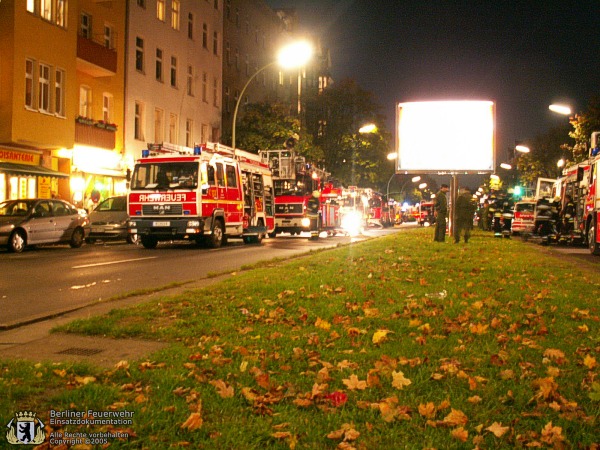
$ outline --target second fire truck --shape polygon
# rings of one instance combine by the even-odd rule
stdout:
[[[245,243],[260,243],[263,237],[274,230],[274,202],[271,172],[258,155],[217,144],[208,143],[193,149],[165,144],[156,145],[150,144],[136,163],[130,179],[130,188],[128,194],[129,232],[139,236],[144,248],[155,248],[160,241],[189,240],[216,248],[226,243],[228,238],[242,238]]]

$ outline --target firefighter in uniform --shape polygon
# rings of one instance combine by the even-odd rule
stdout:
[[[448,210],[448,205],[447,201],[446,192],[448,192],[449,188],[447,184],[442,184],[439,191],[436,194],[434,206],[435,228],[434,241],[439,242],[445,242],[446,228],[446,222]]]
[[[319,222],[320,204],[320,193],[318,190],[314,190],[311,197],[308,201],[307,208],[307,213],[310,220],[310,226],[311,240],[317,240],[319,237],[320,226]]]
[[[473,225],[473,216],[476,208],[470,190],[465,187],[463,191],[458,197],[456,201],[456,224],[454,228],[454,242],[459,244],[461,236],[464,231],[464,242],[468,243]]]
[[[570,195],[565,195],[565,203],[564,207],[561,211],[562,221],[562,227],[561,234],[568,236],[570,235],[574,228],[575,209],[575,205]]]

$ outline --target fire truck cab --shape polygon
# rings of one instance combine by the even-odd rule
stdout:
[[[155,248],[160,241],[189,240],[216,248],[226,243],[229,237],[241,238],[247,243],[259,243],[265,235],[274,229],[273,188],[270,170],[262,163],[257,155],[218,144],[209,143],[193,149],[165,144],[150,144],[136,163],[130,181],[128,196],[129,233],[138,235],[144,248]]]

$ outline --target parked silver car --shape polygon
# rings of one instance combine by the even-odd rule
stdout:
[[[65,201],[57,199],[19,199],[0,202],[0,246],[6,246],[10,252],[20,253],[29,245],[53,243],[67,243],[74,248],[81,247],[89,230],[89,221],[86,212]]]
[[[127,201],[126,196],[117,196],[115,197],[110,197],[99,203],[93,211],[89,214],[91,225],[91,230],[86,242],[92,243],[98,240],[106,241],[107,240],[126,240],[130,243],[138,243],[137,235],[131,235],[128,231],[128,224]]]

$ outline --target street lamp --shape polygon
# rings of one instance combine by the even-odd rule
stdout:
[[[307,41],[299,41],[288,45],[281,49],[276,60],[265,65],[259,69],[248,79],[241,92],[236,102],[233,118],[232,129],[232,148],[236,149],[236,123],[239,106],[246,90],[253,79],[260,73],[272,66],[278,64],[284,68],[289,69],[302,66],[308,62],[312,55],[312,47]]]
[[[571,115],[572,111],[570,107],[568,105],[560,104],[551,104],[548,109],[556,113],[564,115]]]
[[[522,145],[517,145],[515,148],[516,151],[523,153],[528,153],[530,152],[530,148],[526,146]]]
[[[402,193],[408,181],[413,181],[411,182],[415,183],[421,180],[421,176],[414,176],[409,180],[405,181],[398,193]],[[389,187],[392,180],[397,174],[398,173],[394,173],[390,178],[388,181],[387,186],[386,193],[386,197],[389,201]]]

